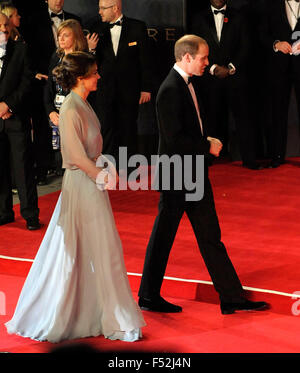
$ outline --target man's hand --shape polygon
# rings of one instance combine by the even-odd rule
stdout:
[[[214,155],[214,156],[218,157],[220,152],[221,151],[223,146],[222,142],[218,139],[210,137],[207,137],[207,139],[210,143],[210,154]]]
[[[151,99],[151,93],[149,92],[141,92],[139,103],[139,104],[143,104],[149,102]]]
[[[35,75],[35,78],[39,80],[44,80],[42,79],[48,80],[48,76],[44,74],[38,73]]]
[[[277,50],[285,54],[289,54],[292,53],[292,47],[288,42],[284,41],[281,41],[277,42],[274,46]]]
[[[88,44],[89,51],[90,50],[95,50],[97,46],[99,39],[99,35],[96,33],[92,33],[94,34],[89,34],[86,36]]]
[[[0,102],[0,116],[2,119],[6,119],[8,118],[3,118],[3,116],[7,116],[7,114],[12,114],[9,112],[9,108],[8,105],[4,102]]]
[[[56,126],[60,125],[59,124],[59,114],[55,111],[54,111],[50,113],[49,116],[50,119],[52,123]]]
[[[214,74],[217,78],[222,79],[223,79],[230,75],[229,72],[231,71],[227,68],[229,67],[221,66],[217,65],[214,70]]]
[[[12,115],[12,113],[10,112],[8,112],[2,116],[1,119],[5,120],[10,118]]]

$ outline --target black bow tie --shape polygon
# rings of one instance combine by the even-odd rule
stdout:
[[[222,13],[224,15],[225,14],[225,10],[224,9],[222,10],[214,10],[214,14],[216,14],[216,15],[220,13]]]
[[[191,82],[192,84],[192,76],[189,76],[187,80],[187,84],[188,86]]]
[[[57,17],[61,19],[62,21],[64,18],[63,12],[59,14],[58,14],[51,12],[50,17],[51,15],[51,18]]]
[[[118,21],[114,23],[110,23],[109,26],[111,28],[113,28],[115,26],[121,26],[122,24],[121,20]]]

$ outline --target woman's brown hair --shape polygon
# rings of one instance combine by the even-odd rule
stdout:
[[[63,21],[58,28],[57,33],[57,38],[58,38],[63,29],[68,28],[73,32],[74,36],[74,52],[77,51],[88,51],[88,45],[87,40],[83,32],[82,28],[80,24],[77,20],[73,19],[70,19]],[[60,58],[64,56],[64,50],[58,46],[57,53]]]

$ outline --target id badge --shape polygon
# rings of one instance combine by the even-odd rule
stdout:
[[[60,108],[65,98],[65,96],[64,95],[56,94],[54,102],[56,108]]]

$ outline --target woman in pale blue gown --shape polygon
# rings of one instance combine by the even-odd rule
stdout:
[[[115,224],[106,186],[109,179],[106,171],[96,166],[95,160],[101,155],[102,143],[99,121],[87,100],[88,93],[97,89],[97,81],[99,77],[95,60],[92,55],[82,52],[74,52],[65,56],[61,65],[54,70],[58,82],[67,89],[71,89],[60,110],[59,125],[61,137],[61,147],[63,166],[66,170],[63,179],[61,193],[47,230],[24,285],[12,318],[6,325],[8,332],[42,341],[58,342],[63,340],[103,335],[107,338],[128,341],[135,341],[141,337],[141,329],[145,324],[142,314],[132,295],[124,263],[122,245]]]

